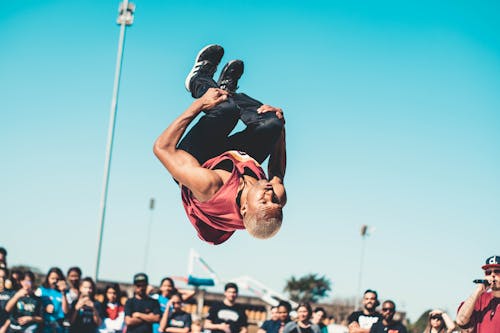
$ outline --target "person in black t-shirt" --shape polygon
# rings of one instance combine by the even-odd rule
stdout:
[[[222,303],[216,303],[210,308],[209,313],[204,325],[205,329],[211,330],[214,333],[247,333],[247,317],[244,310],[236,304],[236,299],[238,295],[238,286],[234,283],[226,283],[224,294],[225,297]]]
[[[191,330],[191,326],[192,322],[191,315],[182,310],[182,295],[178,293],[172,295],[167,303],[166,308],[159,325],[159,332],[178,333],[187,333]]]
[[[376,307],[380,304],[378,300],[378,296],[376,291],[369,289],[365,291],[363,298],[363,310],[353,312],[348,318],[348,323],[349,333],[368,333],[372,325],[381,319],[382,316],[376,311]]]
[[[393,320],[396,309],[395,303],[389,299],[382,304],[382,320],[380,320],[371,326],[370,333],[407,333],[406,327],[399,322]]]
[[[95,284],[92,278],[86,277],[79,283],[79,295],[72,305],[72,308],[69,316],[71,324],[71,332],[78,333],[93,333],[97,332],[97,328],[101,325],[103,314],[101,304],[94,299],[94,295],[96,288]]]
[[[127,326],[127,333],[151,333],[153,323],[160,321],[160,307],[158,301],[149,297],[146,292],[148,284],[148,278],[146,274],[142,273],[139,273],[134,276],[134,287],[135,285],[134,297],[127,300],[124,311],[125,313],[125,322]]]
[[[34,274],[30,271],[25,272],[20,272],[19,276],[21,288],[17,291],[7,303],[5,309],[10,315],[10,323],[7,329],[7,333],[24,332],[37,332],[39,329],[43,321],[42,315],[43,309],[42,302],[40,298],[34,295],[32,285],[34,278]]]

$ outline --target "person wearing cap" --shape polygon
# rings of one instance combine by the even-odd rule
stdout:
[[[487,258],[485,263],[482,267],[485,277],[485,283],[478,283],[473,292],[460,306],[458,310],[456,321],[459,327],[465,332],[486,333],[500,332],[500,256],[492,256]]]
[[[364,292],[363,301],[363,310],[353,312],[348,318],[348,323],[349,333],[368,333],[372,325],[380,320],[382,316],[376,311],[376,307],[380,304],[378,300],[378,296],[376,291],[369,289]]]
[[[247,317],[244,310],[240,306],[236,304],[236,299],[238,295],[238,286],[234,283],[226,283],[224,290],[224,300],[220,303],[216,303],[210,308],[208,316],[205,321],[204,329],[211,330],[212,333],[247,333]]]
[[[139,273],[134,276],[133,284],[135,288],[133,297],[127,300],[124,310],[125,314],[125,323],[127,326],[127,333],[151,333],[153,324],[160,321],[160,307],[158,301],[149,297],[146,292],[148,284],[148,276],[143,273]]]
[[[395,303],[391,300],[385,300],[382,305],[382,320],[379,320],[371,326],[370,333],[407,333],[406,327],[400,322],[393,319],[396,312],[396,307]]]

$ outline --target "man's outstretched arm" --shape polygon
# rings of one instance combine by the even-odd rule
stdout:
[[[211,88],[200,98],[195,100],[180,116],[176,118],[158,138],[155,143],[153,149],[156,156],[175,179],[191,190],[197,199],[202,201],[209,198],[213,195],[212,191],[213,187],[212,185],[220,180],[216,173],[210,170],[201,167],[198,161],[192,155],[185,151],[177,148],[177,145],[189,125],[201,111],[209,109],[226,100],[228,95],[226,91],[215,88]]]

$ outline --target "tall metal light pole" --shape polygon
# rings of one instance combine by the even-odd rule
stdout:
[[[358,309],[360,305],[359,298],[361,294],[361,286],[362,282],[363,266],[364,260],[365,244],[366,236],[368,236],[368,226],[366,225],[362,225],[360,233],[362,238],[361,250],[360,261],[360,265],[358,279],[358,286],[356,300],[356,304],[355,308]]]
[[[151,229],[153,220],[153,213],[155,205],[155,199],[151,197],[149,206],[150,210],[150,218],[147,230],[146,241],[145,251],[144,264],[143,271],[147,273],[147,267],[149,254],[150,244]]]
[[[106,211],[106,207],[108,190],[111,160],[114,137],[115,121],[117,109],[117,102],[121,73],[122,58],[125,36],[126,27],[132,25],[134,18],[135,5],[125,0],[119,5],[119,15],[116,23],[120,25],[120,33],[116,63],[114,83],[113,90],[113,94],[110,111],[110,118],[108,131],[108,135],[104,173],[103,187],[100,205],[100,223],[98,241],[98,245],[95,275],[95,281],[98,282],[101,254],[103,233]]]

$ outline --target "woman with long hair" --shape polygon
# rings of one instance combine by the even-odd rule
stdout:
[[[96,285],[92,278],[88,277],[82,279],[79,285],[79,295],[73,304],[70,315],[71,329],[72,332],[85,333],[96,333],[98,328],[101,324],[102,311],[100,303],[95,300],[94,295],[95,297]]]
[[[168,303],[173,294],[180,294],[182,298],[182,301],[185,301],[193,296],[195,292],[192,290],[181,290],[176,288],[175,284],[173,279],[169,277],[166,277],[161,280],[159,289],[159,293],[151,295],[151,297],[159,302],[160,306],[160,309],[162,316],[165,311]],[[153,331],[157,333],[159,326],[158,322],[153,325]]]
[[[44,327],[43,331],[46,333],[63,333],[64,329],[63,323],[65,316],[69,311],[69,306],[67,301],[65,292],[67,287],[64,276],[60,268],[56,267],[51,267],[46,275],[44,283],[36,290],[35,295],[40,297],[42,299],[42,303],[44,307]]]
[[[112,332],[119,333],[123,332],[125,327],[124,318],[125,318],[124,309],[120,301],[121,293],[119,285],[115,283],[111,285],[107,285],[105,289],[104,298],[102,305],[104,317],[103,321],[103,325],[101,327],[101,331],[108,332]]]
[[[446,312],[437,309],[429,312],[429,316],[426,328],[425,327],[424,333],[452,333],[455,328],[455,324],[452,319],[448,316]]]
[[[191,315],[182,310],[182,296],[180,293],[176,293],[171,295],[170,299],[167,304],[165,312],[164,312],[160,321],[159,326],[158,332],[179,333],[186,333],[190,332],[192,322]]]
[[[311,306],[307,303],[300,303],[296,309],[297,313],[297,320],[287,323],[283,329],[283,333],[320,333],[320,328],[316,325],[311,322],[312,310]]]

